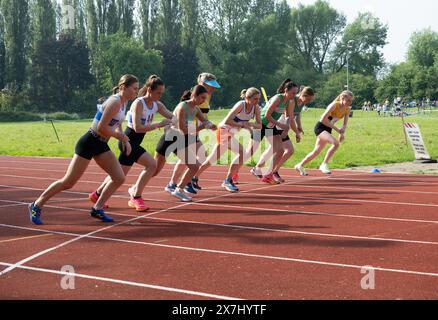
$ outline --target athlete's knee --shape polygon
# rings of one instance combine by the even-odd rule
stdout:
[[[117,185],[122,185],[125,181],[126,177],[123,173],[121,174],[116,174],[111,176],[111,179],[113,183]]]
[[[68,190],[73,188],[75,184],[75,182],[71,180],[61,180],[63,190]]]

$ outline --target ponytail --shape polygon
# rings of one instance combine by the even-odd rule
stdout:
[[[298,87],[298,85],[293,82],[292,81],[292,80],[288,78],[289,79],[284,80],[280,86],[277,90],[278,95],[279,94],[282,94],[286,92],[295,87]]]
[[[191,90],[187,90],[185,91],[184,92],[182,96],[181,95],[180,102],[181,102],[185,101],[190,100],[192,93],[192,91]]]
[[[241,97],[243,99],[248,98],[250,99],[257,95],[259,95],[261,94],[259,90],[257,88],[253,87],[250,87],[252,88],[242,90],[240,98]]]
[[[160,86],[164,86],[164,82],[156,75],[151,75],[147,80],[143,87],[139,90],[139,92],[138,96],[141,97],[145,96],[147,92],[148,87],[149,88],[153,91],[154,91]]]
[[[135,83],[137,83],[139,82],[137,77],[134,76],[129,74],[124,74],[120,79],[118,85],[113,88],[112,90],[113,94],[117,94],[120,90],[122,86],[128,87]]]
[[[197,85],[190,90],[185,90],[180,100],[180,102],[186,101],[191,99],[192,96],[196,97],[204,93],[208,93],[207,89],[203,86],[201,85]]]

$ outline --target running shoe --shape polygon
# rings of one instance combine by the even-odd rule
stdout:
[[[97,194],[97,191],[92,192],[94,193],[89,194],[89,198],[92,203],[95,204],[98,200],[100,196],[100,195]],[[103,209],[107,209],[110,207],[106,204],[105,203]]]
[[[185,192],[192,195],[196,195],[197,193],[197,191],[193,186],[191,182],[189,183],[188,183],[184,189]]]
[[[191,198],[184,193],[182,189],[176,187],[174,192],[172,192],[172,195],[180,199],[181,201],[186,202],[191,202],[192,200],[192,198]]]
[[[331,172],[328,165],[329,164],[323,163],[319,168],[321,172],[328,175],[332,173]]]
[[[274,178],[272,172],[271,174],[265,175],[262,179],[261,181],[264,183],[270,184],[273,185],[279,184],[279,182],[277,182]]]
[[[110,217],[106,215],[103,209],[97,210],[93,207],[91,210],[90,214],[92,217],[102,221],[103,222],[114,222],[114,220]]]
[[[259,171],[261,170],[256,167],[255,167],[251,169],[250,172],[252,174],[256,177],[260,179],[264,178],[263,177],[263,176]]]
[[[299,165],[297,165],[294,167],[297,172],[302,176],[308,176],[308,174],[305,169],[305,168]]]
[[[169,183],[165,188],[165,191],[171,194],[174,192],[177,187],[177,186],[178,185],[174,184]]]
[[[131,198],[128,202],[128,206],[131,208],[135,208],[137,212],[142,212],[146,211],[150,209],[145,203],[143,199],[141,197],[139,198]]]
[[[199,190],[203,190],[202,189],[199,185],[199,183],[198,185],[199,179],[197,177],[193,177],[192,180],[192,184],[193,188],[199,191]]]
[[[239,174],[238,172],[234,174],[233,173],[232,180],[233,184],[239,184]]]
[[[280,183],[284,183],[285,181],[279,174],[278,172],[274,172],[273,175],[274,180]]]
[[[236,186],[235,185],[232,180],[228,179],[225,179],[222,185],[226,190],[232,193],[235,193],[239,191],[238,187]]]
[[[28,205],[28,209],[29,217],[32,223],[33,223],[36,225],[42,225],[43,223],[41,219],[40,219],[42,211],[35,203],[32,203]]]

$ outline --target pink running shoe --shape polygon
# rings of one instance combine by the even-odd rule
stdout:
[[[270,184],[272,185],[279,184],[279,182],[275,181],[275,180],[272,173],[267,175],[266,175],[263,177],[261,181],[264,183]]]
[[[136,198],[138,199],[132,198],[131,198],[128,203],[128,206],[131,208],[135,208],[137,212],[143,212],[148,210],[151,209],[147,206],[142,198]]]
[[[98,201],[99,197],[99,196],[95,190],[93,193],[89,194],[89,198],[91,202],[95,204]],[[109,207],[106,203],[103,208],[104,209],[108,209]]]

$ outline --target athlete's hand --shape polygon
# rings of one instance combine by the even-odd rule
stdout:
[[[129,142],[129,140],[130,140],[128,136],[122,133],[121,133],[118,140],[120,140],[122,142]]]
[[[301,142],[301,134],[296,134],[296,142],[299,143]]]
[[[302,128],[298,128],[298,130],[303,136],[304,134],[304,132]]]
[[[159,124],[160,129],[161,128],[172,124],[172,120],[170,119],[166,119],[162,120]]]
[[[125,153],[128,157],[130,155],[132,151],[132,147],[130,143],[128,142],[126,142],[124,143],[125,147]]]
[[[345,134],[345,130],[346,129],[342,128],[340,129],[339,130],[339,134],[341,135]]]
[[[339,138],[340,143],[343,143],[345,140],[345,135],[343,134],[341,134]]]

